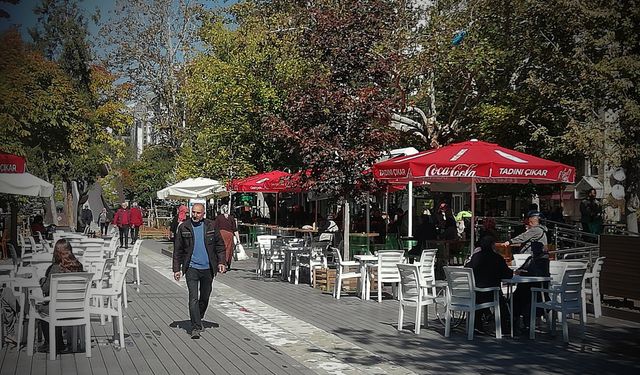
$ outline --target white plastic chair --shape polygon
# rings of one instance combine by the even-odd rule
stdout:
[[[425,306],[424,321],[425,327],[428,327],[428,305],[435,303],[435,294],[428,293],[432,290],[430,286],[423,284],[419,266],[415,264],[396,264],[401,280],[400,284],[401,288],[399,301],[398,330],[402,330],[405,306],[410,306],[415,307],[415,315],[414,332],[419,335],[420,329],[423,306]]]
[[[377,279],[378,303],[382,302],[382,287],[384,283],[392,283],[394,297],[397,296],[397,286],[399,286],[400,280],[400,275],[396,266],[398,263],[404,263],[404,251],[400,250],[379,250],[377,255],[378,257],[378,262],[374,264],[367,264],[367,267],[374,268],[377,270]]]
[[[606,257],[598,257],[594,262],[590,272],[586,272],[584,276],[582,289],[582,293],[583,315],[586,323],[587,320],[586,305],[586,295],[591,293],[592,297],[594,310],[594,317],[599,318],[602,314],[601,300],[599,280],[600,274],[605,258]]]
[[[556,314],[553,314],[554,310],[558,312],[563,325],[563,337],[565,342],[568,342],[568,329],[567,318],[568,314],[580,314],[580,323],[583,336],[585,328],[585,322],[582,307],[582,288],[584,275],[586,271],[586,265],[582,264],[576,264],[565,269],[561,284],[547,288],[531,288],[532,294],[531,301],[530,335],[530,339],[535,339],[535,326],[536,308],[540,307],[550,311],[551,316],[549,328],[551,332],[555,332],[556,318]],[[537,301],[536,293],[548,292],[550,295],[550,301]]]
[[[270,273],[270,277],[273,278],[273,274],[277,267],[281,274],[282,272],[285,259],[283,250],[284,240],[276,238],[271,240],[271,244],[269,250],[269,255],[267,258],[267,267]]]
[[[256,272],[257,276],[262,276],[266,272],[267,266],[267,260],[271,245],[271,240],[277,238],[277,236],[269,235],[258,235],[256,237],[258,244],[258,254]]]
[[[347,279],[355,278],[359,280],[361,279],[360,264],[358,261],[343,261],[342,256],[339,249],[335,248],[331,248],[335,258],[336,262],[336,278],[334,286],[333,296],[337,299],[340,299],[340,297],[342,286],[342,282]],[[352,271],[352,267],[358,270],[359,271]]]
[[[136,285],[140,285],[139,257],[140,250],[143,240],[138,238],[134,244],[132,250],[129,255],[126,262],[127,267],[134,270],[135,274]]]
[[[308,268],[310,277],[309,278],[310,285],[315,285],[315,270],[318,269],[327,267],[327,260],[325,254],[325,252],[329,245],[329,241],[320,241],[318,242],[314,242],[309,245],[303,254],[298,254],[296,257],[296,262],[294,268],[295,278],[294,283],[298,285],[299,281],[300,268]]]
[[[421,279],[423,288],[431,288],[431,292],[427,289],[423,289],[424,292],[434,296],[436,295],[435,276],[435,268],[437,249],[424,249],[421,254],[419,267],[422,280]]]
[[[561,284],[563,279],[564,273],[567,268],[567,262],[557,261],[550,261],[549,266],[550,275],[551,279],[550,286],[557,285]]]
[[[513,254],[512,266],[517,267],[518,267],[522,266],[531,255],[529,254]]]
[[[444,266],[447,282],[447,307],[446,316],[445,337],[450,337],[451,311],[462,311],[467,312],[468,317],[467,322],[467,330],[468,340],[473,340],[475,317],[475,311],[486,308],[493,307],[495,322],[495,334],[496,338],[502,338],[499,296],[500,287],[495,287],[479,288],[475,286],[475,280],[472,268]],[[476,292],[493,292],[493,300],[485,303],[476,304]]]
[[[49,323],[49,360],[56,360],[56,327],[71,326],[85,326],[85,351],[86,357],[91,357],[91,333],[89,309],[90,294],[89,289],[93,274],[86,272],[74,272],[70,273],[58,273],[50,275],[51,279],[50,283],[51,289],[50,295],[40,301],[49,301],[49,313],[41,313],[36,306],[36,300],[31,297],[30,302],[27,347],[27,355],[32,357],[34,348],[36,319],[45,321]]]
[[[113,321],[114,339],[117,339],[120,348],[125,348],[124,337],[123,315],[122,313],[124,293],[123,293],[126,275],[129,267],[123,266],[111,268],[113,280],[112,285],[106,288],[92,289],[92,298],[93,302],[90,307],[90,314],[100,315],[101,325],[104,325],[104,317],[117,318]]]

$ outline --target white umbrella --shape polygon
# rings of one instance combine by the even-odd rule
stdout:
[[[29,173],[4,173],[0,174],[0,193],[41,197],[50,197],[53,193],[53,185]]]
[[[198,177],[200,178],[190,178],[179,182],[157,192],[157,197],[160,199],[164,199],[168,200],[175,199],[210,198],[216,196],[221,196],[227,193],[224,185],[216,180]]]

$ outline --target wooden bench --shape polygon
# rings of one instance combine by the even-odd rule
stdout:
[[[161,228],[147,227],[145,226],[140,228],[139,236],[143,239],[169,239],[169,228]]]

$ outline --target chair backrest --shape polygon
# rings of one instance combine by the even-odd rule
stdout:
[[[272,258],[279,258],[283,256],[283,254],[284,240],[280,238],[276,238],[271,240],[270,247],[270,254]]]
[[[591,274],[593,274],[595,278],[599,278],[600,273],[602,269],[603,264],[606,257],[598,257],[594,262],[592,267],[591,270]]]
[[[515,266],[519,267],[522,266],[531,255],[529,254],[513,254],[513,256],[512,265]]]
[[[551,279],[551,283],[556,285],[561,284],[563,279],[564,273],[567,267],[567,263],[559,261],[550,261],[549,266],[549,270]]]
[[[341,252],[338,248],[334,247],[329,247],[329,249],[332,253],[334,258],[334,262],[339,268],[343,261]]]
[[[444,266],[447,283],[447,300],[449,304],[458,305],[470,306],[475,304],[475,284],[473,270],[473,268]]]
[[[431,287],[435,282],[435,263],[436,259],[437,249],[423,249],[420,259],[420,274],[422,279],[422,283],[424,286]]]
[[[137,257],[139,254],[143,240],[142,239],[138,239],[134,244],[130,255],[132,257]]]
[[[114,257],[116,258],[116,266],[125,266],[128,261],[130,253],[131,255],[132,248],[128,248],[126,249],[122,249],[117,252]]]
[[[421,286],[422,286],[420,270],[417,264],[396,264],[397,269],[400,276],[401,293],[399,295],[402,300],[412,300],[417,301],[418,297],[422,292]]]
[[[403,263],[404,257],[404,251],[400,250],[379,250],[378,253],[378,278],[382,281],[400,281],[400,277],[397,266],[395,265]]]
[[[122,291],[128,269],[125,265],[114,265],[111,269],[111,279],[112,281],[111,286],[116,292],[118,294],[122,293]]]
[[[88,272],[73,272],[69,273],[59,273],[51,274],[51,290],[50,294],[51,300],[49,306],[49,314],[52,321],[68,320],[75,319],[84,319],[88,317],[88,311],[90,294],[89,289],[93,274]]]
[[[103,275],[103,270],[105,266],[106,259],[102,257],[96,258],[92,258],[88,259],[83,257],[82,263],[85,271],[89,272],[94,274],[93,281],[97,281],[101,279]]]
[[[573,309],[581,311],[582,307],[581,296],[584,275],[586,271],[586,264],[575,264],[565,270],[561,285],[560,284],[561,297],[561,301],[565,308]]]
[[[271,235],[257,235],[256,238],[258,243],[259,249],[261,253],[266,254],[270,250],[271,244],[271,240],[277,238],[277,236]]]
[[[309,251],[310,255],[312,258],[316,258],[321,257],[326,254],[328,248],[330,243],[329,241],[314,241],[316,242],[312,242],[309,246]]]

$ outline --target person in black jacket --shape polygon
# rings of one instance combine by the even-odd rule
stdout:
[[[501,287],[501,279],[508,279],[513,276],[513,272],[507,265],[503,257],[495,251],[495,238],[490,236],[485,236],[480,241],[480,247],[475,249],[473,254],[469,262],[465,266],[473,269],[474,272],[475,286],[480,288],[493,287]],[[476,303],[479,304],[491,301],[493,298],[493,292],[476,292]],[[500,299],[502,323],[503,327],[507,326],[506,322],[509,315],[504,300],[501,295]],[[483,321],[482,316],[487,312],[487,308],[482,310],[477,310],[475,321],[477,330],[483,331],[482,323]]]
[[[217,272],[226,273],[225,248],[223,240],[213,221],[208,219],[204,219],[205,208],[203,204],[197,203],[192,206],[192,217],[178,226],[174,242],[173,265],[174,279],[179,282],[181,275],[185,276],[189,294],[189,311],[192,328],[191,335],[192,339],[198,339],[203,329],[202,322],[207,308],[213,280]]]
[[[514,301],[514,329],[518,332],[520,327],[519,318],[523,316],[523,325],[525,332],[529,330],[528,326],[530,321],[531,297],[531,287],[543,287],[542,283],[519,283],[513,295]],[[515,271],[516,275],[529,276],[533,276],[550,277],[549,267],[550,261],[547,253],[544,252],[544,245],[540,242],[533,242],[531,246],[532,251],[532,255],[526,260],[524,264]],[[537,299],[541,301],[541,296],[538,292]],[[539,313],[537,312],[538,317],[542,315],[542,308]]]

